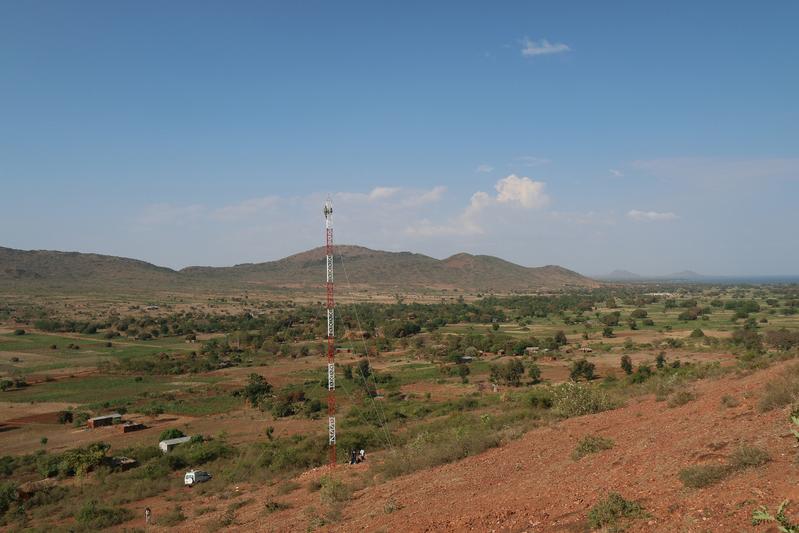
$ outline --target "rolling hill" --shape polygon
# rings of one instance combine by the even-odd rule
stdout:
[[[275,261],[243,264],[227,267],[188,267],[178,271],[137,260],[103,255],[52,251],[24,251],[0,247],[0,284],[4,287],[77,289],[94,288],[122,288],[133,291],[162,290],[186,290],[216,288],[225,290],[317,287],[322,284],[325,266],[324,248],[317,248]],[[524,267],[495,257],[460,253],[443,260],[416,253],[379,251],[357,246],[336,246],[336,282],[360,286],[391,288],[453,288],[478,290],[516,291],[598,286],[597,282],[560,266]]]

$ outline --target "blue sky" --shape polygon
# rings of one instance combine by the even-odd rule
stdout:
[[[88,251],[135,257],[168,266],[221,265],[274,259],[321,244],[321,203],[329,193],[335,202],[336,240],[380,249],[417,251],[441,258],[460,251],[497,255],[526,265],[558,264],[592,275],[623,268],[650,275],[688,269],[717,274],[799,274],[799,49],[795,30],[799,4],[788,2],[281,2],[5,2],[0,11],[0,246]]]

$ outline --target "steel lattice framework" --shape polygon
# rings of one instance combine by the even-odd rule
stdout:
[[[327,354],[328,376],[328,394],[327,398],[328,418],[329,452],[329,462],[331,466],[336,464],[336,425],[335,414],[336,410],[335,393],[335,312],[333,272],[333,253],[332,202],[327,200],[324,207],[326,238],[326,293],[327,329]]]

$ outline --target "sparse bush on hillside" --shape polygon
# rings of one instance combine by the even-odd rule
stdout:
[[[133,513],[129,509],[123,508],[116,508],[101,505],[97,500],[91,500],[85,504],[79,511],[76,516],[76,520],[80,526],[89,530],[100,530],[120,524],[129,520],[133,517]]]
[[[733,452],[726,464],[697,465],[683,469],[679,474],[680,479],[687,488],[703,488],[717,483],[737,472],[748,468],[761,466],[770,461],[769,453],[760,448],[746,445],[742,445]]]
[[[764,390],[758,405],[761,412],[765,412],[776,408],[780,408],[791,404],[799,398],[799,365],[792,365],[784,370],[780,376],[770,381],[765,385]]]
[[[724,407],[731,408],[736,407],[740,405],[740,401],[734,397],[730,395],[724,395],[721,399],[721,403]]]
[[[181,505],[176,505],[170,509],[170,510],[163,514],[158,517],[158,525],[163,526],[169,527],[173,527],[185,521],[187,517],[183,512]]]
[[[344,502],[350,499],[353,490],[342,481],[331,476],[323,476],[320,481],[321,485],[320,492],[320,498],[323,504],[332,504]]]
[[[589,385],[584,385],[573,383],[564,383],[553,388],[554,403],[554,407],[558,414],[564,417],[570,417],[579,416],[596,413],[616,408],[621,404],[613,399],[604,391]]]
[[[462,459],[500,445],[502,438],[502,432],[483,423],[478,423],[474,417],[463,417],[439,429],[426,429],[419,432],[403,446],[387,453],[382,463],[375,463],[371,468],[387,477],[392,478],[422,469],[428,468]]]
[[[731,469],[726,465],[715,464],[713,465],[698,465],[685,468],[679,472],[679,478],[687,488],[703,488],[717,483],[729,475]]]
[[[755,467],[763,465],[771,460],[770,455],[763,449],[752,446],[742,445],[733,452],[729,459],[730,466],[735,470],[740,470],[751,467]]]
[[[645,518],[647,515],[641,505],[635,502],[626,500],[618,493],[612,492],[604,499],[596,503],[591,509],[588,514],[588,522],[591,529],[597,529],[609,526],[615,526],[624,520],[641,518]]]
[[[670,396],[668,400],[668,406],[673,408],[684,405],[696,399],[696,393],[690,390],[683,389],[677,391]]]
[[[598,452],[612,448],[614,444],[613,440],[596,435],[588,435],[579,441],[571,457],[576,461],[589,454]]]

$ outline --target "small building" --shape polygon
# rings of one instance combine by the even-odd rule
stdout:
[[[531,355],[536,354],[539,352],[540,348],[537,346],[531,346],[525,348],[525,354],[527,355]]]
[[[581,347],[580,350],[581,352],[586,353],[592,353],[593,351],[593,349],[589,347]]]
[[[125,433],[137,431],[145,429],[145,425],[141,423],[127,422],[118,426],[119,432]]]
[[[177,446],[181,444],[189,442],[192,438],[189,436],[185,436],[176,438],[164,440],[159,442],[159,447],[162,453],[167,453]]]
[[[104,415],[96,417],[91,418],[87,420],[87,426],[93,429],[98,427],[107,426],[119,423],[122,419],[122,415],[118,413],[111,413],[113,414]]]

